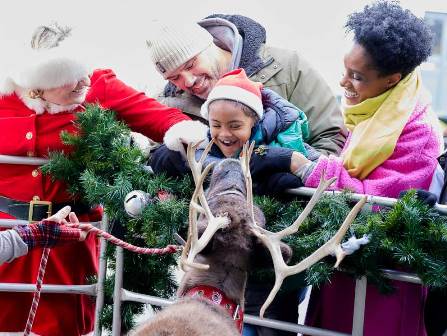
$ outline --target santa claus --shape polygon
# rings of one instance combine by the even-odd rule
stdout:
[[[156,141],[162,141],[164,137],[170,140],[167,145],[174,150],[183,147],[179,139],[186,143],[203,137],[206,127],[198,121],[193,121],[179,110],[165,106],[128,86],[118,79],[112,70],[92,70],[77,58],[78,53],[69,48],[71,29],[54,24],[40,27],[32,35],[31,48],[28,43],[26,50],[15,50],[16,58],[25,59],[9,69],[0,79],[0,154],[13,156],[46,157],[49,151],[61,150],[70,151],[60,140],[61,131],[75,132],[73,122],[76,113],[83,111],[85,104],[97,104],[106,109],[115,110],[117,118],[127,123],[132,130],[139,132]],[[45,218],[50,203],[54,212],[69,203],[82,221],[97,219],[98,212],[71,202],[63,183],[52,181],[51,177],[45,175],[34,165],[20,165],[0,164],[0,218],[28,219],[29,209],[33,206],[34,220]],[[91,333],[94,326],[94,301],[85,295],[52,294],[42,295],[33,327],[33,333],[46,336],[67,335],[79,336]],[[50,255],[44,280],[45,284],[85,285],[87,277],[97,273],[98,249],[96,236],[90,235],[86,240],[54,249]],[[32,298],[31,293],[0,293],[0,334],[18,334],[23,332]],[[11,263],[0,266],[0,282],[21,283],[35,283],[36,276],[42,251],[37,249]],[[38,200],[46,204],[32,205],[31,200]]]

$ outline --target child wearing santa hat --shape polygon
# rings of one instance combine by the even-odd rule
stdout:
[[[236,69],[224,75],[215,85],[201,109],[202,117],[209,121],[208,141],[213,138],[215,142],[206,160],[205,165],[224,158],[238,157],[243,145],[248,141],[254,141],[256,150],[251,159],[251,168],[255,192],[260,194],[271,193],[278,193],[288,188],[294,188],[301,185],[299,179],[293,174],[297,168],[294,164],[294,152],[299,152],[314,159],[320,155],[304,142],[309,136],[307,118],[301,110],[271,90],[262,87],[262,84],[250,80],[243,69]],[[171,176],[181,176],[189,171],[183,155],[178,152],[174,152],[162,145],[152,153],[149,163],[155,172],[164,172]],[[196,155],[202,154],[200,149]]]

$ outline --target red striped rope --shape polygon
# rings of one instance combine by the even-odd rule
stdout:
[[[123,248],[139,254],[158,255],[171,254],[181,250],[182,246],[173,245],[169,245],[164,248],[144,248],[135,246],[117,238],[110,234],[89,224],[82,224],[86,231],[95,233],[99,236],[109,241],[113,244]],[[36,290],[34,293],[33,301],[30,310],[24,333],[24,336],[28,336],[30,334],[39,303],[41,289],[50,250],[50,248],[45,248],[43,251],[36,283]],[[70,224],[71,227],[79,227],[79,224]]]
[[[139,254],[158,255],[171,254],[181,250],[183,247],[176,245],[169,245],[163,248],[144,248],[133,245],[115,237],[107,232],[95,227],[90,224],[82,224],[84,230],[90,232],[97,233],[95,234],[107,240],[113,244],[128,250]],[[79,224],[69,224],[69,226],[77,228],[79,227]]]
[[[42,284],[48,259],[49,254],[51,249],[46,247],[43,251],[40,264],[38,275],[36,283],[36,290],[34,293],[33,299],[31,307],[24,332],[24,336],[28,336],[30,334],[39,303]]]

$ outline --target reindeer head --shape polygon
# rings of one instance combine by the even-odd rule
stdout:
[[[239,160],[233,159],[226,159],[221,161],[215,166],[211,175],[209,185],[206,193],[204,193],[202,185],[204,179],[211,167],[209,165],[201,175],[202,163],[210,147],[207,148],[198,162],[194,158],[195,146],[188,148],[188,160],[196,186],[190,205],[189,219],[190,223],[188,240],[180,264],[185,271],[191,268],[207,270],[208,266],[194,261],[198,254],[204,255],[217,254],[228,255],[229,250],[233,254],[237,254],[240,259],[247,260],[255,242],[261,242],[252,234],[253,218],[264,228],[265,220],[262,212],[255,206],[253,211],[256,217],[253,217],[252,209],[247,207],[247,187],[244,170]]]
[[[244,174],[239,161],[234,159],[225,159],[217,164],[214,168],[206,195],[206,199],[211,210],[214,215],[226,216],[229,221],[228,226],[220,231],[217,231],[212,240],[208,245],[207,250],[217,251],[222,250],[223,254],[228,253],[228,249],[232,249],[235,253],[239,254],[239,258],[248,259],[250,253],[253,249],[253,244],[260,241],[253,234],[251,230],[253,218],[251,217],[251,213],[247,211],[246,201],[247,193]],[[200,216],[198,222],[198,228],[200,234],[208,225],[206,216]],[[256,219],[264,228],[265,219],[261,211],[255,207]]]
[[[279,232],[271,232],[264,229],[265,219],[260,210],[253,203],[252,186],[249,163],[253,148],[253,144],[249,147],[245,145],[241,154],[240,160],[228,159],[221,162],[214,170],[206,197],[203,190],[203,182],[212,166],[208,166],[201,174],[203,162],[211,147],[212,141],[207,147],[198,163],[194,157],[197,145],[188,147],[188,160],[196,186],[191,200],[189,218],[190,225],[187,244],[183,252],[181,263],[182,268],[208,269],[208,265],[195,262],[195,258],[207,245],[218,230],[224,230],[234,223],[243,223],[241,234],[259,239],[269,251],[272,257],[275,274],[275,285],[260,311],[261,318],[278,291],[283,281],[287,277],[301,272],[328,255],[335,255],[337,259],[336,268],[345,256],[340,244],[347,230],[366,201],[366,196],[359,201],[349,214],[335,235],[316,251],[296,265],[288,266],[283,256],[284,252],[284,243],[280,241],[285,237],[296,233],[299,227],[304,221],[325,191],[335,180],[335,177],[327,180],[323,176],[315,193],[295,222],[285,229]],[[204,228],[202,235],[198,238],[198,226]],[[219,210],[213,214],[210,208]],[[235,220],[234,216],[240,216],[241,213],[244,218],[240,217]],[[232,239],[231,235],[224,239]]]

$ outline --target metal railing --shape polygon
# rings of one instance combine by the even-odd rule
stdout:
[[[96,284],[88,285],[47,285],[43,284],[42,289],[42,293],[61,294],[75,294],[96,296],[95,317],[94,335],[100,335],[101,333],[99,322],[99,317],[103,307],[104,301],[104,283],[106,275],[106,240],[100,237],[100,252],[98,270],[98,280]],[[22,164],[39,166],[48,162],[48,160],[43,158],[24,157],[4,155],[0,155],[0,163],[5,164]],[[0,292],[34,292],[36,288],[35,284],[17,283],[0,283]],[[26,225],[30,223],[26,220],[6,219],[0,219],[0,227],[5,228],[11,228],[18,225]],[[101,222],[89,222],[95,226],[100,225],[101,229],[107,231],[108,225],[107,215],[104,215]]]
[[[269,319],[263,319],[250,315],[245,315],[244,319],[245,323],[281,330],[316,336],[363,336],[364,315],[367,283],[366,278],[356,279],[354,306],[352,334],[348,334],[317,328]],[[121,302],[130,301],[160,306],[170,305],[172,301],[157,297],[127,291],[123,287],[123,249],[116,246],[116,262],[113,315],[112,336],[121,336]],[[56,294],[60,293],[88,295],[96,296],[95,322],[94,335],[101,335],[99,323],[99,318],[104,302],[104,286],[107,264],[105,256],[106,246],[106,241],[101,237],[99,268],[98,273],[98,283],[90,285],[43,285],[42,292]],[[0,163],[41,165],[49,161],[45,159],[9,156],[0,154]],[[421,284],[421,280],[415,275],[389,270],[384,270],[385,276],[394,280]],[[35,291],[35,285],[14,283],[0,283],[0,291],[21,292],[31,292]],[[394,205],[397,201],[396,199],[376,196],[368,196],[368,203],[377,205],[390,206]],[[289,194],[304,196],[312,196],[315,189],[302,187],[295,189],[287,190]],[[29,221],[4,219],[0,219],[0,226],[9,228],[15,225],[24,225]],[[447,214],[447,206],[436,204],[435,208],[439,213]],[[107,216],[104,215],[101,225],[102,230],[106,230],[108,226]],[[358,194],[350,194],[351,200],[358,200],[364,195]],[[330,194],[338,194],[340,191],[325,191]]]
[[[96,284],[86,285],[42,285],[41,292],[51,294],[74,294],[96,296],[95,321],[94,334],[99,335],[101,334],[99,322],[99,317],[103,307],[104,299],[104,284],[106,272],[106,259],[105,255],[106,247],[106,240],[100,237],[100,256],[98,270],[98,280]],[[37,289],[35,284],[19,283],[0,283],[0,292],[33,292]],[[28,221],[5,219],[0,219],[0,227],[5,228],[10,228],[17,225],[28,224]],[[90,224],[94,225],[99,223],[102,230],[107,229],[107,219],[105,215],[101,222],[91,222]]]
[[[352,334],[342,333],[324,329],[264,318],[264,319],[251,315],[244,315],[244,323],[272,328],[285,331],[300,333],[313,336],[363,336],[364,318],[367,283],[366,277],[355,280],[354,312],[353,317]],[[115,279],[112,336],[121,336],[121,318],[120,314],[121,304],[124,301],[129,301],[143,303],[158,306],[165,306],[173,303],[173,301],[157,297],[132,292],[122,288],[123,264],[123,253],[121,248],[116,248],[116,268]],[[418,284],[422,284],[421,280],[415,275],[391,270],[383,270],[385,277],[393,280]],[[368,196],[367,202],[371,205],[392,206],[398,201],[392,198],[373,196]],[[287,190],[288,193],[295,195],[312,197],[316,189],[302,187],[300,188]],[[447,214],[447,205],[436,204],[435,209],[440,213]],[[352,193],[354,194],[349,194],[350,199],[354,200],[358,200],[365,195]],[[337,194],[342,193],[339,191],[326,191],[325,194]]]

